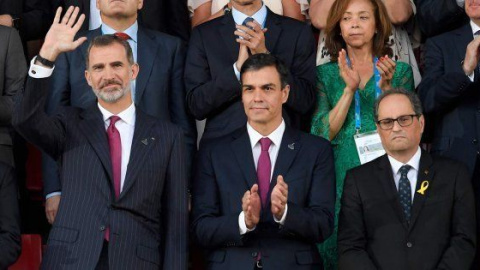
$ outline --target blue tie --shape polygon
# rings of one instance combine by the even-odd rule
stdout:
[[[410,165],[405,165],[400,168],[399,173],[400,171],[401,175],[399,182],[399,186],[398,190],[400,198],[400,202],[402,206],[406,219],[409,223],[410,219],[411,213],[411,187],[410,182],[407,176],[408,171],[412,168]]]

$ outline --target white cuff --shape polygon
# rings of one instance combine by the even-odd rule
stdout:
[[[474,82],[474,73],[476,72],[472,72],[472,74],[467,77],[469,78],[471,82]]]
[[[239,226],[240,235],[243,235],[254,230],[255,230],[256,227],[255,227],[252,229],[248,229],[245,222],[245,215],[243,211],[239,214],[239,216],[238,220]]]
[[[50,193],[46,195],[46,199],[48,199],[55,196],[60,196],[61,194],[61,192],[53,192],[51,193]]]
[[[282,225],[284,225],[288,209],[288,202],[285,206],[285,209],[284,214],[283,214],[281,219],[279,220],[278,221],[274,215],[273,214],[274,221],[279,224]]]
[[[464,8],[465,2],[465,0],[456,0],[456,2],[459,7]]]
[[[28,73],[30,77],[37,78],[46,78],[51,76],[55,67],[55,66],[52,68],[46,68],[35,64],[35,61],[37,57],[36,55],[31,61],[30,66],[29,72]]]
[[[240,81],[240,70],[239,72],[236,66],[236,61],[233,65],[234,71],[238,81]]]

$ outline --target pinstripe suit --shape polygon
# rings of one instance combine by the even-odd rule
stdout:
[[[104,239],[104,229],[110,227],[109,264],[111,269],[186,269],[187,257],[187,207],[185,158],[182,130],[171,124],[161,121],[149,116],[137,109],[136,121],[130,159],[122,192],[117,200],[114,194],[109,148],[102,115],[96,106],[88,109],[66,108],[52,118],[45,115],[44,108],[47,92],[48,79],[28,79],[24,94],[19,96],[13,120],[14,125],[24,137],[61,162],[60,174],[62,182],[62,198],[58,213],[49,236],[47,250],[42,263],[42,269],[94,269],[99,257]]]

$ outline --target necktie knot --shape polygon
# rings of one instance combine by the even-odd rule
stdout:
[[[266,138],[261,138],[260,141],[261,147],[261,151],[268,151],[270,146],[272,142],[268,137],[264,137]]]
[[[409,165],[403,165],[399,170],[399,171],[401,174],[401,176],[406,177],[409,171],[412,167]]]
[[[126,41],[130,39],[130,36],[128,34],[121,32],[116,32],[114,35],[119,38],[123,40],[124,41]]]
[[[242,25],[247,26],[248,27],[247,23],[250,22],[254,21],[255,20],[251,17],[247,17],[243,22]]]
[[[116,122],[122,119],[118,116],[112,116],[109,118],[110,120],[109,128],[113,128],[111,127],[115,126]]]

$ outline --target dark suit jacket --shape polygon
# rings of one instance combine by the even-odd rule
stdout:
[[[193,30],[189,45],[185,70],[185,79],[187,91],[187,100],[190,110],[198,120],[208,118],[202,140],[217,138],[232,132],[246,124],[246,117],[241,101],[241,87],[234,73],[233,65],[238,58],[239,46],[234,35],[235,23],[231,14],[201,24]],[[269,30],[265,33],[266,39],[266,47],[272,54],[283,60],[290,71],[288,81],[291,87],[290,95],[285,107],[288,115],[284,115],[295,128],[300,126],[300,115],[307,113],[315,101],[315,43],[310,26],[290,18],[277,15],[268,10],[265,26]]]
[[[256,182],[256,174],[249,136],[245,127],[244,127],[199,151],[199,163],[194,180],[193,198],[193,232],[200,245],[207,249],[208,269],[248,270],[253,268],[258,252],[262,253],[263,269],[323,269],[321,260],[315,245],[330,236],[333,230],[333,224],[335,193],[335,180],[332,150],[329,143],[324,139],[300,132],[287,127],[284,134],[275,165],[270,187],[270,192],[276,184],[277,176],[282,174],[288,186],[288,209],[284,226],[279,226],[274,220],[268,203],[255,230],[242,236],[239,232],[238,217],[242,210],[242,197]]]
[[[416,0],[415,2],[417,10],[416,19],[424,37],[430,37],[441,34],[459,27],[469,20],[467,16],[466,16],[464,8],[458,6],[456,0]]]
[[[21,248],[20,221],[17,186],[13,168],[4,163],[0,162],[0,269],[6,269],[7,267],[15,262],[20,254]]]
[[[184,42],[188,41],[191,27],[188,8],[187,4],[187,0],[148,0],[143,2],[143,7],[139,12],[138,18],[140,25],[146,28],[166,33],[181,38]],[[70,6],[77,6],[80,8],[80,12],[86,15],[85,21],[82,25],[81,30],[88,30],[90,14],[90,0],[57,0],[61,2],[60,5],[66,8]]]
[[[429,186],[423,194],[415,192],[410,224],[408,225],[400,203],[397,189],[394,182],[391,165],[386,155],[347,172],[342,198],[342,207],[340,212],[338,236],[339,270],[350,269],[360,270],[364,269],[413,270],[440,269],[469,269],[475,255],[475,224],[474,199],[469,176],[464,165],[446,158],[436,158],[422,151],[416,190],[419,190],[423,181],[429,181]]]
[[[477,68],[475,72],[475,79],[473,83],[464,73],[460,63],[464,60],[467,44],[474,39],[471,28],[469,24],[458,29],[427,40],[426,47],[426,64],[425,73],[419,88],[419,95],[426,113],[434,116],[434,127],[432,153],[443,155],[464,162],[472,175],[477,157],[477,153],[480,149],[480,75]]]
[[[103,118],[96,104],[88,109],[66,107],[53,117],[48,117],[44,111],[48,88],[47,79],[38,79],[28,78],[25,92],[19,96],[13,120],[13,124],[26,139],[53,157],[61,160],[62,198],[56,218],[49,235],[47,250],[42,262],[42,269],[94,269],[103,245],[105,229],[110,227],[109,264],[112,269],[187,269],[187,237],[188,233],[186,175],[183,135],[181,129],[169,123],[147,115],[137,108],[135,128],[130,159],[122,191],[118,200],[114,194],[109,148]]]
[[[185,133],[188,153],[187,158],[187,168],[189,168],[196,148],[196,131],[193,118],[188,115],[185,102],[185,94],[183,80],[183,68],[185,52],[180,40],[162,33],[139,27],[138,34],[137,60],[141,69],[136,80],[135,104],[143,111],[162,120],[169,121],[182,127]],[[51,88],[47,108],[48,112],[52,114],[59,105],[87,108],[96,101],[96,97],[91,88],[87,83],[84,73],[86,52],[88,47],[87,41],[73,52],[60,55],[55,64],[55,69],[51,79]],[[56,173],[54,162],[50,160],[43,165],[45,184],[44,190],[45,194],[60,190],[61,186]],[[101,28],[78,35],[85,36],[90,40],[101,34]]]
[[[12,147],[11,126],[11,120],[13,108],[13,97],[23,86],[27,70],[25,59],[23,54],[22,45],[18,32],[13,28],[2,26],[0,26],[0,87],[1,91],[0,102],[0,145]],[[13,157],[11,152],[7,153],[0,152],[0,160],[13,165]]]

